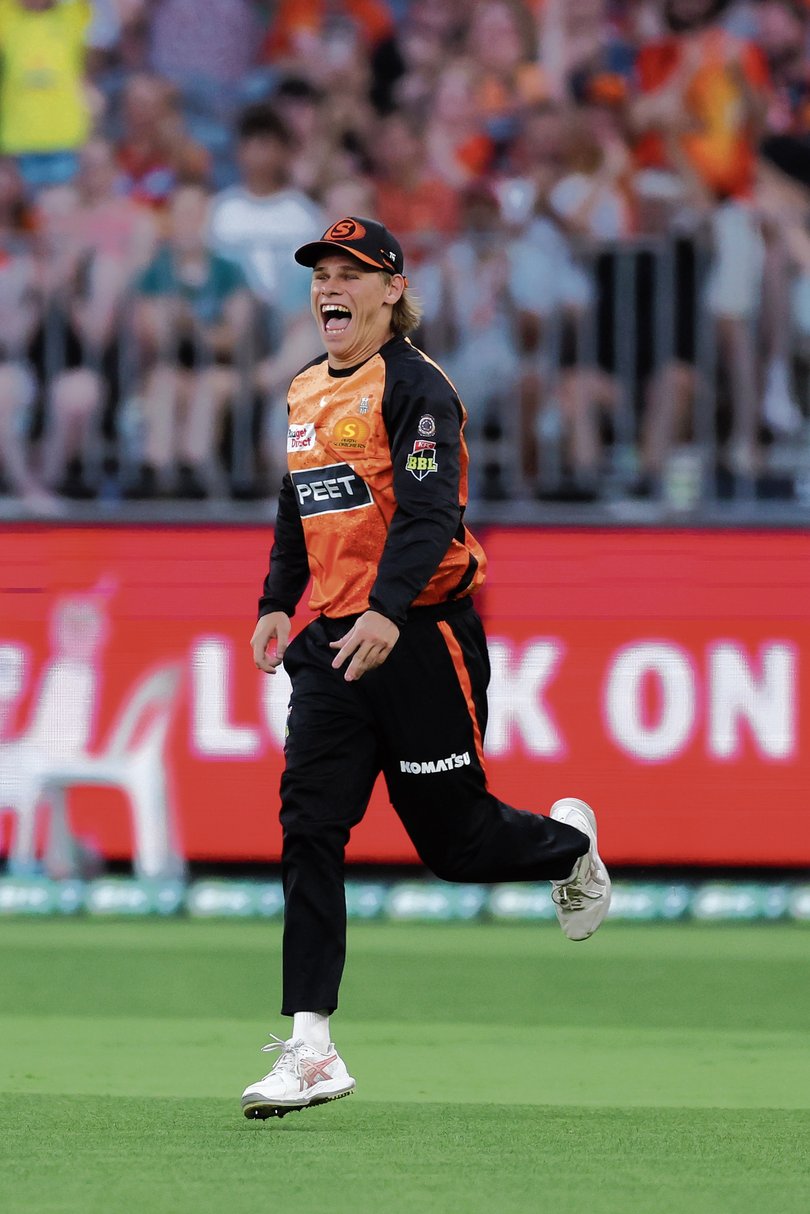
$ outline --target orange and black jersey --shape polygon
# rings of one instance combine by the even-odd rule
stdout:
[[[463,435],[466,414],[453,387],[442,371],[404,337],[394,336],[364,364],[343,370],[330,369],[325,354],[297,374],[288,395],[288,474],[283,478],[269,569],[259,607],[260,616],[279,609],[291,616],[312,575],[311,609],[330,617],[356,615],[371,607],[401,626],[410,608],[445,603],[473,593],[483,584],[486,564],[482,549],[462,521],[467,498],[467,450]]]

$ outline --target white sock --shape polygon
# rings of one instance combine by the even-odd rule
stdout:
[[[328,1052],[330,1040],[329,1014],[325,1011],[319,1012],[298,1012],[294,1014],[292,1035],[292,1039],[301,1039],[308,1045],[324,1054]]]

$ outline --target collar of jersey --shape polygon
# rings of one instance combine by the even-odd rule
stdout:
[[[395,334],[390,338],[373,354],[366,359],[355,365],[345,368],[333,368],[327,363],[327,369],[330,377],[341,378],[350,376],[363,366],[374,357],[386,350],[390,345],[398,340],[399,335]]]

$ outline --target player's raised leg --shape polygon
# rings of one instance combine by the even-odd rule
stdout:
[[[472,607],[461,606],[442,619],[421,616],[407,623],[388,662],[362,680],[384,734],[384,771],[392,802],[423,861],[438,877],[459,882],[505,882],[567,879],[579,858],[589,851],[590,838],[575,825],[506,805],[488,790],[483,749],[488,663],[482,626]]]

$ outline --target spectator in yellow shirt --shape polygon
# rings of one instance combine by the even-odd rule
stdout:
[[[0,0],[0,152],[17,158],[19,169],[30,191],[67,182],[74,176],[77,166],[76,153],[89,135],[90,117],[84,86],[86,35],[93,16],[91,0]]]

